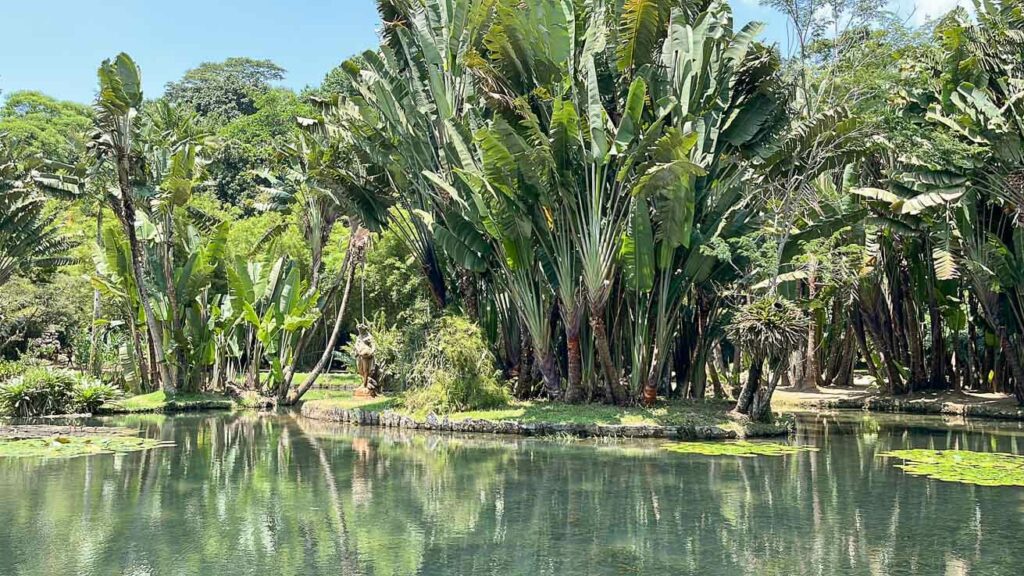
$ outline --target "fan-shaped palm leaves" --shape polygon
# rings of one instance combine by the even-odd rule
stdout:
[[[33,191],[25,163],[28,159],[19,157],[15,143],[10,142],[5,134],[0,133],[0,285],[5,284],[15,273],[27,273],[33,270],[44,269],[70,264],[72,260],[68,253],[72,242],[61,233],[46,210],[46,199]]]

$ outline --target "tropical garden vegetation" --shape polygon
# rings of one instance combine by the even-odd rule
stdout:
[[[326,372],[352,362],[351,336],[358,322],[368,325],[377,345],[375,380],[419,410],[454,411],[538,397],[552,402],[653,405],[674,398],[729,398],[744,417],[767,420],[776,388],[849,387],[862,372],[885,394],[967,390],[1011,394],[1024,403],[1024,3],[1014,0],[978,3],[972,14],[959,8],[921,28],[908,26],[877,1],[769,1],[788,18],[798,43],[790,54],[762,42],[760,24],[737,25],[723,0],[380,0],[381,45],[330,70],[322,86],[297,93],[275,86],[285,72],[272,62],[238,58],[200,65],[154,100],[143,95],[140,63],[121,53],[99,65],[97,99],[90,108],[27,92],[8,94],[0,111],[0,357],[19,361],[0,371],[0,407],[39,413],[89,405],[75,394],[251,392],[289,406],[300,401]],[[62,406],[32,397],[32,383],[61,390]],[[38,365],[62,364],[90,375],[42,374]]]

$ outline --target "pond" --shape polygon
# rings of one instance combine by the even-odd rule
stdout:
[[[950,425],[936,418],[804,417],[792,442],[819,448],[790,455],[746,458],[673,453],[659,449],[659,442],[473,437],[343,427],[290,416],[240,413],[121,417],[103,422],[141,428],[144,435],[176,444],[146,452],[58,460],[0,459],[0,575],[289,575],[519,574],[868,575],[1019,575],[1024,565],[1024,489],[957,484],[908,475],[879,453],[898,448],[956,448],[1024,454],[1024,428],[1019,424]]]

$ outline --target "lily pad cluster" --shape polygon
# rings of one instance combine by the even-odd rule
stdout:
[[[988,486],[1015,486],[1024,487],[1024,456],[1002,453],[991,453],[955,450],[912,449],[891,451],[881,454],[882,457],[902,459],[903,463],[895,466],[912,475],[923,476],[942,481]]]
[[[805,452],[818,451],[815,447],[768,442],[754,442],[742,441],[728,442],[711,441],[707,442],[687,442],[667,443],[661,447],[669,451],[678,453],[711,456],[731,456],[746,457],[769,456],[783,456]]]
[[[128,436],[52,436],[54,437],[4,441],[0,441],[0,458],[9,457],[15,458],[22,457],[63,458],[101,454],[126,453],[151,449],[174,444],[153,439]]]

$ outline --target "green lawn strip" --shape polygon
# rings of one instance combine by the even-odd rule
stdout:
[[[758,442],[736,441],[723,442],[719,441],[711,441],[707,442],[676,442],[663,445],[662,449],[681,454],[692,454],[706,456],[725,456],[746,457],[769,456],[783,456],[805,452],[818,451],[815,447],[791,445],[771,442]]]
[[[130,436],[114,435],[112,436],[55,436],[46,438],[6,441],[0,440],[0,458],[6,457],[17,458],[23,457],[66,458],[90,455],[135,452],[174,444],[153,439]]]
[[[646,408],[638,406],[622,407],[597,404],[577,405],[540,401],[516,401],[508,405],[494,408],[459,412],[446,415],[450,421],[481,420],[496,422],[517,422],[521,424],[567,424],[586,425],[718,427],[728,431],[734,431],[743,436],[756,436],[777,435],[787,427],[786,422],[773,424],[742,423],[729,418],[728,411],[731,406],[728,402],[710,400],[706,401],[678,401],[664,402],[653,408]],[[306,403],[325,408],[378,411],[393,410],[423,422],[428,414],[412,413],[403,409],[400,396],[369,399],[356,399],[347,391],[312,391],[303,398]]]
[[[344,373],[326,373],[319,376],[316,383],[316,387],[339,388],[355,388],[359,386],[361,382],[360,376],[356,374]],[[294,377],[292,385],[296,387],[300,386],[305,383],[309,376],[309,373],[303,372],[297,372]],[[308,394],[318,390],[311,390]]]
[[[460,412],[449,415],[450,420],[477,419],[495,421],[517,421],[523,423],[584,424],[620,425],[673,426],[685,425],[726,427],[735,423],[726,416],[728,404],[711,401],[669,402],[650,408],[637,406],[621,407],[598,404],[576,405],[538,401],[522,401],[500,408]]]
[[[152,393],[134,396],[103,405],[100,409],[99,413],[134,413],[183,411],[205,409],[231,409],[236,405],[233,401],[225,396],[212,394],[180,394],[169,397],[163,390]]]
[[[302,403],[311,403],[328,408],[343,409],[347,410],[358,409],[373,411],[382,411],[396,408],[400,402],[397,397],[379,396],[372,398],[355,398],[351,390],[311,390],[303,396]]]
[[[1002,453],[991,453],[955,450],[942,450],[912,449],[910,450],[896,450],[880,454],[881,457],[900,459],[904,463],[895,465],[912,475],[922,476],[942,481],[993,487],[998,486],[1013,486],[1024,487],[1024,456]]]

